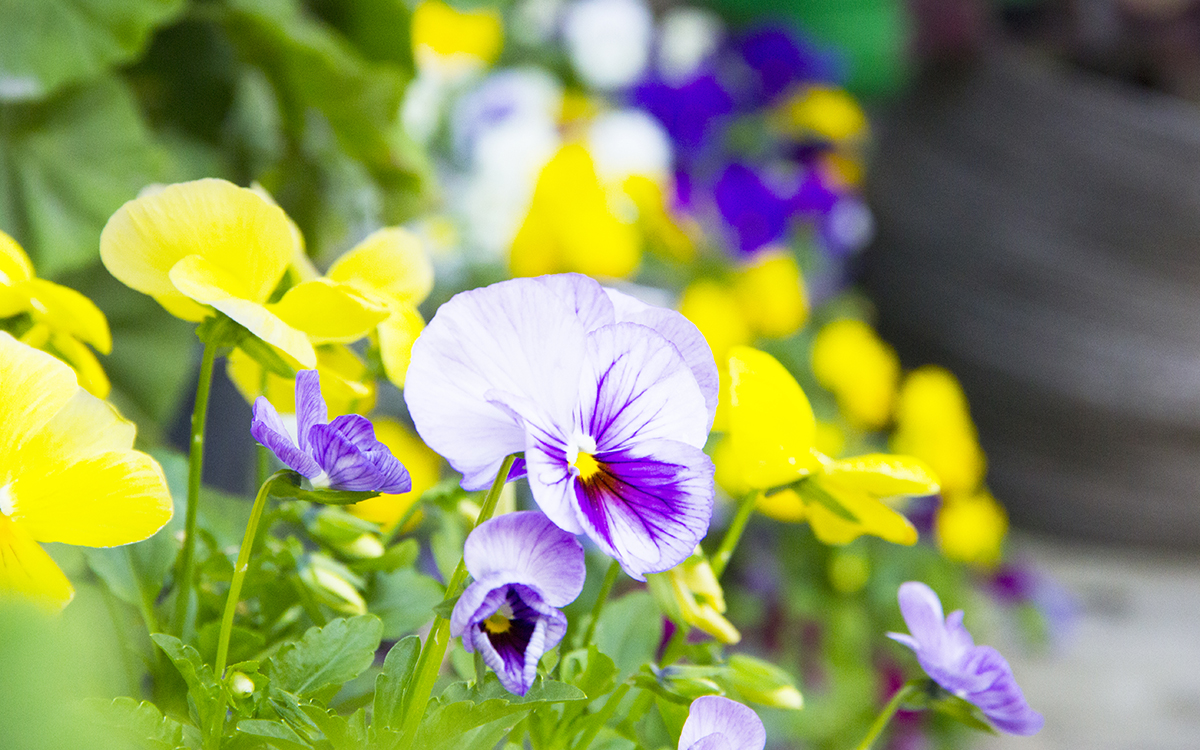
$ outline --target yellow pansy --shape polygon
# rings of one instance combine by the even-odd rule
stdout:
[[[939,366],[923,366],[909,373],[903,383],[897,400],[896,427],[891,440],[892,450],[916,456],[928,463],[938,475],[947,494],[960,494],[974,491],[980,485],[986,470],[986,460],[978,441],[975,426],[970,416],[966,397],[954,375]]]
[[[743,316],[753,330],[765,336],[779,338],[792,335],[803,325],[808,315],[809,307],[799,266],[791,253],[781,249],[760,251],[752,262],[740,269],[734,281],[733,291]]]
[[[741,638],[739,631],[724,617],[726,606],[722,589],[707,559],[697,550],[692,556],[668,571],[647,576],[648,587],[663,611],[676,623],[698,628],[724,643],[731,644],[739,642]]]
[[[166,186],[124,204],[109,220],[101,235],[101,258],[110,273],[127,285],[153,297],[175,316],[197,323],[218,310],[308,369],[316,365],[316,355],[309,337],[322,342],[356,340],[386,316],[387,312],[324,280],[305,281],[288,290],[277,304],[267,304],[297,252],[295,230],[282,210],[258,193],[216,178]],[[337,316],[316,316],[309,313],[318,306],[337,311]]]
[[[498,58],[503,46],[503,24],[499,13],[490,9],[460,11],[439,0],[425,0],[417,5],[412,15],[412,36],[414,52],[419,63],[424,66],[443,64],[472,67],[488,65]]]
[[[904,456],[876,454],[833,460],[814,449],[817,428],[810,404],[798,383],[776,359],[761,351],[742,346],[732,348],[729,355],[730,389],[729,435],[732,457],[746,487],[764,491],[757,502],[761,512],[786,521],[807,520],[820,540],[828,544],[845,544],[863,534],[875,535],[894,543],[914,544],[918,535],[907,519],[883,501],[887,498],[933,494],[940,488],[932,471],[919,460]]]
[[[988,566],[1000,562],[1003,542],[1008,528],[1007,514],[987,490],[976,493],[946,496],[936,516],[935,531],[938,547],[947,558],[960,562]]]
[[[863,321],[852,319],[840,319],[825,325],[814,339],[812,350],[812,367],[814,375],[820,384],[834,394],[842,411],[852,424],[871,429],[878,429],[887,424],[892,412],[900,370],[899,360],[894,350],[876,334],[872,328]]]
[[[701,231],[696,223],[686,224],[670,212],[663,185],[650,177],[643,175],[630,175],[623,181],[623,189],[637,207],[639,227],[645,237],[648,248],[668,258],[683,262],[691,261],[695,256],[696,250],[694,237],[700,235]]]
[[[71,599],[74,588],[39,543],[55,542],[103,548],[140,541],[157,532],[172,516],[172,503],[161,468],[149,455],[132,449],[136,428],[106,403],[83,391],[68,365],[1,332],[0,337],[0,452],[0,595],[20,595],[60,607]]]
[[[88,345],[105,354],[111,352],[112,340],[106,317],[87,297],[72,289],[35,277],[33,267],[28,257],[16,241],[0,230],[0,319],[28,315],[28,327],[23,330],[14,330],[25,343],[53,354],[73,367],[81,385],[96,397],[105,398],[112,387],[99,362]]]
[[[376,401],[376,387],[366,365],[352,349],[343,345],[316,346],[317,363],[316,368],[320,374],[321,390],[331,417],[352,413],[367,414],[374,408]],[[227,358],[226,372],[230,379],[250,404],[259,396],[264,395],[280,413],[295,413],[295,380],[267,372],[264,390],[264,368],[254,359],[240,350],[234,350]]]
[[[708,279],[701,279],[690,283],[681,296],[678,307],[680,313],[690,320],[701,332],[713,353],[718,366],[719,388],[717,409],[712,430],[723,431],[727,429],[729,410],[729,375],[726,356],[732,347],[749,343],[752,338],[752,333],[732,292],[723,285]]]
[[[396,524],[423,493],[434,486],[440,477],[442,462],[440,457],[424,444],[417,435],[394,420],[386,418],[376,418],[374,422],[376,436],[408,470],[413,485],[409,492],[397,495],[383,494],[348,507],[351,512],[361,518],[380,524],[386,531]]]
[[[792,96],[782,107],[779,118],[784,131],[797,138],[815,137],[837,143],[862,141],[868,132],[868,120],[855,98],[844,89],[825,86],[808,86]]]
[[[532,276],[561,272],[577,272],[599,277],[626,278],[636,271],[641,261],[642,239],[636,225],[637,210],[629,196],[606,189],[600,182],[592,157],[582,144],[572,143],[561,148],[542,169],[535,187],[529,210],[513,241],[510,252],[510,268],[514,276]],[[622,200],[629,204],[627,212],[619,209]]]

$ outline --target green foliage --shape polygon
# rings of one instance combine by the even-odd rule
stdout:
[[[382,624],[378,617],[366,615],[346,620],[334,620],[323,628],[311,627],[299,642],[286,644],[270,662],[270,678],[275,686],[303,698],[313,697],[330,687],[338,687],[356,676],[371,664],[382,633]]]
[[[663,617],[648,591],[636,591],[614,600],[607,604],[598,621],[595,634],[595,642],[599,649],[611,658],[618,670],[618,680],[622,681],[631,675],[643,665],[654,661],[654,656],[662,639]]]

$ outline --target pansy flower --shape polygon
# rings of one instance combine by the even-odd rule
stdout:
[[[479,489],[491,483],[506,456],[523,451],[533,497],[554,524],[571,533],[585,533],[635,578],[669,569],[688,557],[708,528],[713,502],[712,463],[702,451],[717,404],[717,375],[711,352],[697,328],[676,312],[649,306],[577,274],[511,280],[459,294],[441,307],[414,347],[404,397],[421,438],[462,473],[464,488]]]
[[[463,591],[451,615],[451,635],[461,638],[467,652],[480,651],[485,663],[496,673],[503,686],[514,694],[524,695],[534,681],[540,657],[559,643],[567,630],[567,617],[558,609],[572,602],[580,594],[586,575],[583,550],[578,541],[537,511],[521,511],[491,519],[472,531],[464,546],[464,563],[475,581]]]
[[[766,735],[763,723],[753,710],[735,701],[719,696],[703,696],[694,700],[689,709],[688,717],[683,726],[677,750],[763,750],[766,743]]]
[[[389,493],[402,493],[411,490],[411,481],[407,471],[386,446],[375,438],[373,426],[366,418],[353,414],[340,416],[329,422],[326,404],[321,394],[317,370],[299,372],[296,381],[296,404],[297,426],[295,439],[290,435],[277,411],[264,396],[255,400],[251,433],[258,442],[271,450],[285,465],[311,480],[314,487],[353,491],[373,491]]]
[[[962,623],[963,611],[958,609],[944,618],[942,606],[937,594],[922,582],[910,581],[901,585],[899,591],[900,609],[911,634],[888,633],[889,637],[909,647],[914,651],[923,670],[945,690],[979,707],[995,727],[1010,734],[1029,735],[1037,733],[1043,726],[1044,718],[1028,705],[1005,659],[994,648],[975,645],[973,639]]]
[[[73,598],[72,584],[39,543],[55,542],[94,547],[110,547],[140,541],[154,534],[172,517],[173,507],[161,468],[153,458],[132,448],[136,429],[111,406],[81,389],[70,367],[0,331],[0,481],[0,598],[13,594],[60,606]]]

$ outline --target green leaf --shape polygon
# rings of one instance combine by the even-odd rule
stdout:
[[[811,478],[807,478],[795,484],[796,491],[807,501],[822,505],[833,514],[846,521],[853,523],[858,523],[858,518],[841,504],[834,495],[827,491]]]
[[[310,698],[326,687],[342,685],[371,665],[382,635],[382,621],[373,615],[363,615],[354,618],[333,620],[323,628],[314,627],[309,629],[300,641],[285,645],[271,661],[269,674],[272,684],[301,698]]]
[[[635,672],[643,665],[653,661],[662,637],[662,616],[650,593],[646,591],[636,591],[607,603],[597,623],[595,634],[595,642],[599,650],[611,657],[618,670],[618,681],[622,681]]]
[[[312,745],[289,726],[279,721],[249,719],[238,722],[236,728],[238,732],[265,740],[269,745],[286,750],[311,750]]]
[[[418,629],[433,618],[433,607],[442,601],[444,594],[442,586],[435,580],[410,568],[405,568],[389,573],[376,574],[375,586],[369,601],[369,609],[384,621],[384,637],[389,640],[397,639]]]
[[[0,104],[0,227],[14,236],[28,252],[40,276],[52,278],[67,270],[89,266],[97,262],[100,231],[114,211],[163,173],[167,157],[150,139],[127,87],[115,78],[103,78],[85,88],[68,90],[50,100],[34,104]]]
[[[204,663],[198,651],[192,647],[182,643],[178,638],[162,633],[153,633],[150,637],[168,657],[182,676],[188,687],[189,702],[196,712],[196,722],[202,729],[223,718],[216,715],[219,706],[220,688],[209,665]]]
[[[418,636],[413,635],[398,641],[389,651],[385,659],[382,673],[377,675],[373,711],[373,726],[377,728],[398,728],[402,726],[405,694],[421,650],[421,642]]]
[[[201,739],[196,728],[165,716],[154,704],[144,701],[139,702],[129,697],[118,697],[109,704],[96,708],[102,720],[113,728],[127,741],[149,750],[174,750],[179,747],[198,747]]]
[[[379,495],[379,492],[371,492],[325,489],[305,489],[302,485],[303,481],[301,475],[292,471],[272,484],[271,496],[281,498],[292,498],[321,504],[336,505],[351,505]]]
[[[939,698],[932,703],[931,708],[975,730],[998,736],[997,730],[993,728],[979,708],[970,702],[951,694],[942,692]]]
[[[458,595],[442,601],[431,609],[435,615],[444,619],[451,619],[453,611],[462,595]]]
[[[419,555],[420,546],[415,538],[407,538],[395,544],[387,549],[384,554],[378,557],[352,561],[348,565],[353,571],[360,573],[371,571],[393,572],[402,568],[407,568],[413,565]]]
[[[301,707],[306,715],[321,731],[336,750],[365,750],[368,746],[368,739],[365,721],[365,711],[360,709],[349,717],[340,716],[318,706],[306,704]]]
[[[535,682],[525,696],[516,696],[506,691],[494,674],[489,674],[481,686],[472,686],[465,683],[452,683],[429,708],[420,726],[414,746],[427,750],[490,750],[532,709],[546,704],[586,700],[586,695],[576,687],[559,682],[540,680]]]
[[[7,0],[0,4],[0,101],[42,98],[65,85],[98,77],[119,65],[132,61],[143,51],[154,28],[169,20],[183,8],[184,0]]]
[[[570,652],[564,656],[560,670],[563,680],[583,690],[589,700],[594,700],[610,691],[614,686],[618,670],[612,659],[600,651],[595,644],[591,644],[586,651],[581,649]]]

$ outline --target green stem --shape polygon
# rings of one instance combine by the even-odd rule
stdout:
[[[573,746],[571,750],[586,750],[604,725],[606,724],[616,710],[621,701],[629,691],[629,685],[626,683],[619,686],[610,696],[601,709],[592,719],[592,723]]]
[[[414,673],[401,727],[402,735],[398,750],[407,750],[412,747],[439,672],[450,638],[450,621],[437,616],[423,646]],[[477,527],[492,517],[516,455],[507,456],[485,498],[474,527]],[[448,599],[457,595],[467,576],[464,559],[460,559],[447,584],[445,591]]]
[[[417,497],[401,517],[383,536],[383,547],[388,548],[402,532],[404,528],[420,509],[422,505],[421,500]]]
[[[274,474],[262,484],[254,502],[234,570],[220,628],[214,672],[219,680],[224,676],[235,613],[249,565],[252,550],[257,533],[258,526],[265,509],[271,485],[278,479],[292,472],[283,470]]]
[[[711,559],[710,564],[715,577],[720,579],[732,555],[738,544],[749,519],[753,512],[760,492],[753,492],[743,498],[729,527],[717,551]]]
[[[610,593],[620,572],[620,563],[614,559],[608,568],[603,582],[591,612],[591,617],[581,647],[586,649],[592,643],[599,617]]]
[[[856,746],[856,750],[868,750],[890,721],[904,700],[919,690],[921,680],[915,680],[904,684],[894,695],[870,727],[867,734],[861,742]]]
[[[209,397],[217,348],[216,343],[205,343],[191,424],[191,434],[189,446],[189,466],[185,528],[178,570],[174,619],[172,624],[175,631],[184,642],[190,639],[191,624],[189,615],[195,563],[194,555],[197,520],[203,465],[204,439]]]

